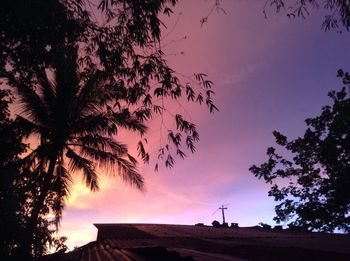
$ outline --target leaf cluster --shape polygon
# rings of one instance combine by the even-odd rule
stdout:
[[[311,10],[316,9],[322,8],[329,13],[326,15],[322,24],[322,28],[326,31],[333,29],[337,29],[341,30],[343,28],[348,31],[350,30],[350,5],[349,1],[339,0],[327,0],[323,1],[315,0],[303,0],[299,1],[295,0],[266,0],[264,10],[264,14],[267,18],[267,14],[266,12],[267,6],[274,8],[277,13],[281,11],[285,12],[288,18],[293,18],[297,17],[306,18],[310,14]]]

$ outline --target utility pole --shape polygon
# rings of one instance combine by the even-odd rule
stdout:
[[[226,206],[225,208],[223,204],[219,209],[223,210],[222,211],[223,223],[224,224],[225,223],[225,219],[224,210],[228,209],[227,208]]]

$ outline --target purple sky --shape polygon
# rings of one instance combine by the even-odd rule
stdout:
[[[118,222],[194,224],[200,222],[209,224],[215,219],[221,221],[221,212],[212,213],[222,204],[229,204],[226,213],[226,222],[237,222],[241,226],[255,225],[261,222],[273,224],[274,208],[274,201],[267,196],[268,186],[254,177],[247,169],[252,165],[266,161],[265,153],[268,146],[274,145],[272,130],[278,130],[292,138],[302,135],[305,128],[304,119],[318,114],[322,106],[329,102],[327,91],[341,88],[340,80],[335,77],[337,69],[349,70],[350,47],[350,38],[348,33],[322,32],[321,25],[324,14],[320,11],[313,10],[307,20],[299,19],[290,20],[282,14],[275,14],[272,9],[268,10],[269,18],[265,19],[262,12],[265,1],[227,0],[222,1],[222,6],[228,15],[213,12],[205,26],[200,26],[200,19],[208,13],[214,1],[181,1],[174,10],[174,16],[170,19],[164,20],[168,28],[165,33],[172,28],[178,16],[180,16],[176,27],[163,42],[169,44],[163,50],[168,54],[167,59],[177,72],[186,75],[191,75],[195,72],[205,72],[215,84],[215,101],[221,112],[210,115],[204,107],[188,106],[186,111],[197,124],[201,137],[197,152],[183,161],[178,160],[173,170],[160,169],[159,173],[153,173],[154,165],[140,165],[140,169],[146,180],[147,192],[144,194],[123,184],[117,177],[102,177],[100,192],[90,193],[83,185],[79,176],[74,186],[63,217],[60,234],[68,236],[70,246],[79,246],[96,239],[96,230],[91,223]],[[151,125],[150,136],[156,140],[160,134],[151,130],[160,127]],[[125,142],[131,142],[132,149],[131,135],[125,135],[120,139]],[[185,35],[186,39],[176,41]]]

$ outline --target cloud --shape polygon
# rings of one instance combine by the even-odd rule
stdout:
[[[220,71],[219,75],[216,77],[220,80],[217,83],[218,86],[237,87],[238,84],[240,84],[250,77],[252,77],[257,70],[263,67],[267,63],[260,61],[259,62],[249,63],[244,64],[236,68],[231,68],[234,66],[229,66],[227,70]]]

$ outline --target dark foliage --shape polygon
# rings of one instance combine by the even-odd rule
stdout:
[[[0,260],[25,260],[31,257],[25,250],[25,246],[32,241],[32,236],[26,233],[26,228],[29,222],[28,211],[31,203],[34,199],[31,191],[37,187],[33,176],[23,171],[23,162],[18,156],[26,151],[26,146],[22,142],[23,133],[17,121],[11,120],[8,106],[12,99],[9,91],[4,90],[0,90],[0,165],[0,225],[1,229],[0,238]],[[63,242],[65,238],[55,238],[53,235],[54,230],[48,228],[51,222],[42,217],[37,220],[38,225],[37,229],[33,231],[34,236],[33,251],[33,255],[40,255],[46,252],[49,246],[55,246],[59,249],[64,248]]]
[[[15,254],[19,250],[14,246],[21,243],[21,238],[17,238],[24,226],[21,216],[16,214],[16,212],[21,212],[20,197],[15,191],[15,181],[19,175],[18,154],[24,151],[25,148],[21,141],[21,137],[14,125],[14,122],[9,119],[8,104],[12,101],[8,91],[0,90],[0,148],[1,146],[0,155],[0,225],[1,229],[0,238],[0,257],[4,258]]]
[[[322,113],[318,117],[306,119],[307,128],[303,137],[289,141],[287,137],[276,131],[273,132],[277,144],[286,149],[291,158],[285,157],[278,154],[273,146],[267,149],[268,161],[258,166],[254,165],[249,169],[254,175],[272,185],[269,195],[280,203],[275,207],[276,215],[275,219],[278,223],[290,221],[290,226],[297,226],[307,230],[326,231],[330,232],[336,229],[350,232],[350,226],[350,134],[350,99],[345,86],[340,92],[333,91],[328,94],[334,104],[322,107]],[[349,87],[350,79],[349,74],[339,70],[337,75],[343,79],[343,83]]]
[[[343,28],[348,31],[350,30],[350,2],[343,0],[290,0],[266,0],[264,10],[264,15],[267,16],[267,7],[272,7],[278,12],[282,11],[290,18],[300,17],[305,18],[310,14],[312,10],[319,9],[323,9],[327,11],[327,15],[326,15],[322,24],[322,28],[327,31],[332,29],[336,29],[342,31],[342,27]]]

